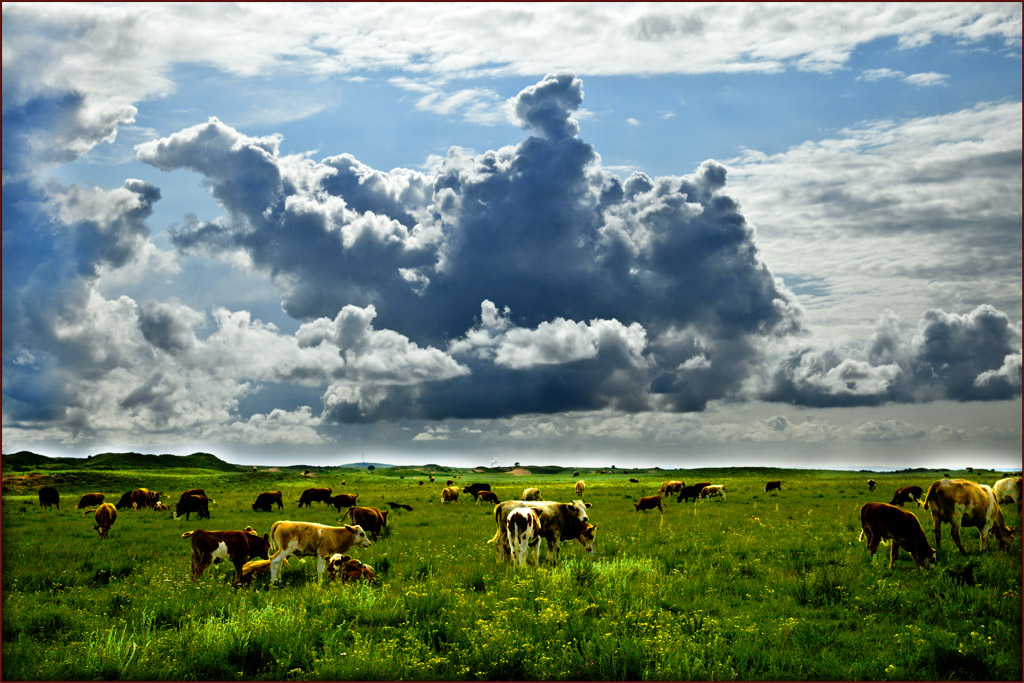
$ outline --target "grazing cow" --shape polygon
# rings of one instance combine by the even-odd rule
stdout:
[[[331,496],[332,488],[311,488],[303,491],[298,502],[298,507],[310,507],[311,502],[323,502],[327,503]]]
[[[244,581],[243,567],[249,560],[257,558],[268,559],[269,535],[265,533],[262,537],[245,531],[207,531],[201,529],[183,533],[181,538],[191,538],[191,573],[193,581],[197,580],[209,565],[224,560],[231,561],[235,567],[235,583],[241,585]]]
[[[541,524],[540,536],[547,541],[548,558],[556,563],[560,557],[560,546],[561,540],[577,539],[587,552],[592,552],[596,525],[590,524],[586,512],[591,505],[580,500],[569,503],[519,501],[513,500],[503,502],[495,506],[494,513],[497,528],[495,535],[487,543],[495,543],[499,562],[511,560],[511,551],[507,536],[507,518],[513,509],[526,507],[537,511]]]
[[[700,493],[700,499],[702,500],[713,497],[720,497],[725,501],[725,489],[724,485],[710,485],[703,488]]]
[[[708,482],[702,482],[688,486],[684,486],[680,491],[679,495],[677,498],[677,503],[687,501],[692,498],[695,502],[698,499],[703,489],[711,483]]]
[[[636,512],[640,512],[657,508],[661,514],[663,514],[663,510],[661,502],[662,498],[660,494],[655,496],[641,497],[634,505]]]
[[[179,519],[183,513],[187,522],[191,513],[197,513],[200,519],[209,519],[210,515],[208,507],[209,499],[204,495],[188,495],[181,498],[175,505],[174,519]]]
[[[535,488],[525,488],[522,495],[522,500],[527,501],[541,501],[542,499],[541,493],[539,489]]]
[[[869,492],[873,492],[874,491],[876,487],[876,483],[873,479],[869,479],[867,483]]]
[[[343,582],[350,581],[366,580],[370,583],[376,583],[376,577],[372,566],[364,564],[358,560],[345,554],[335,553],[327,560],[327,575],[328,581],[339,579]]]
[[[574,488],[575,494],[578,499],[583,499],[586,486],[585,482],[582,480],[578,480],[575,484]]]
[[[260,493],[252,505],[252,511],[258,511],[271,512],[275,502],[279,510],[283,508],[283,498],[282,493],[279,489],[278,491],[268,491]]]
[[[414,509],[410,505],[393,502],[387,502],[387,504],[392,510],[399,509],[408,511],[412,511]]]
[[[309,522],[277,521],[271,526],[270,535],[275,551],[271,557],[271,583],[276,583],[280,574],[280,566],[290,554],[316,556],[318,577],[322,581],[326,568],[327,558],[336,553],[343,553],[354,544],[366,548],[371,542],[360,526],[347,526],[335,527]]]
[[[56,488],[47,486],[39,489],[38,496],[40,507],[45,507],[49,508],[55,505],[59,511],[59,493]]]
[[[893,497],[889,504],[903,507],[903,503],[914,501],[921,505],[923,504],[923,489],[918,486],[905,486],[900,488],[895,492]]]
[[[115,507],[109,503],[102,503],[95,512],[95,520],[96,524],[93,528],[97,530],[101,539],[107,538],[110,529],[116,520],[117,515],[117,511]]]
[[[435,478],[433,476],[429,476],[429,481],[430,483],[434,483],[435,482]]]
[[[664,481],[659,490],[659,495],[666,497],[671,494],[680,492],[685,484],[683,481],[677,481]]]
[[[347,493],[345,494],[339,494],[330,498],[326,501],[328,505],[335,507],[336,511],[340,513],[342,508],[350,508],[356,505],[359,494],[357,493]]]
[[[482,483],[475,483],[462,488],[462,493],[472,495],[476,499],[480,491],[490,491],[490,484]]]
[[[449,487],[453,486],[455,482],[451,479],[448,479],[446,482],[446,486]]]
[[[497,496],[494,492],[490,491],[482,491],[478,496],[477,501],[478,505],[481,502],[487,502],[496,504],[500,502]]]
[[[631,483],[640,483],[638,479],[634,478],[630,478],[629,481]]]
[[[123,509],[127,509],[132,507],[132,495],[133,491],[129,491],[123,494],[122,494],[119,500],[115,505],[115,508],[119,510]]]
[[[460,491],[458,487],[449,486],[442,489],[440,502],[442,503],[457,502]]]
[[[390,511],[382,511],[373,507],[350,507],[346,513],[353,525],[359,526],[369,535],[371,540],[376,540],[387,524],[387,518]]]
[[[952,539],[962,553],[966,554],[960,539],[960,526],[978,527],[980,532],[980,546],[983,551],[986,546],[989,533],[994,533],[1003,549],[1009,550],[1014,530],[1005,526],[1002,514],[994,493],[990,487],[961,479],[943,479],[933,483],[926,494],[924,507],[932,512],[937,551],[940,546],[941,522],[950,523]]]
[[[781,480],[774,480],[766,483],[765,488],[765,493],[768,493],[772,491],[781,491]]]
[[[1014,503],[1020,516],[1021,515],[1022,499],[1021,493],[1022,487],[1022,478],[1018,476],[1001,479],[994,484],[993,491],[999,503]]]
[[[862,526],[861,539],[866,536],[868,548],[873,559],[881,540],[891,539],[890,570],[895,566],[898,552],[901,547],[910,552],[918,569],[926,563],[934,561],[935,550],[930,547],[920,522],[915,515],[891,504],[872,502],[864,504],[859,512]]]
[[[77,506],[77,509],[83,509],[98,506],[105,500],[105,494],[101,493],[90,493],[82,496]]]
[[[580,475],[579,471],[574,471],[573,473],[573,477],[579,477]]]
[[[139,488],[130,492],[130,505],[133,509],[150,508],[154,507],[164,493],[154,491],[144,488]]]
[[[512,559],[514,564],[525,566],[529,549],[534,548],[534,564],[539,564],[540,540],[541,525],[539,517],[536,511],[530,508],[523,507],[511,510],[506,520],[506,533]]]

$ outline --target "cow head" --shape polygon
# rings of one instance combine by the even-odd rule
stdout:
[[[596,524],[586,524],[578,537],[578,539],[581,544],[588,553],[593,551],[595,538]]]
[[[1007,552],[1011,551],[1011,547],[1014,533],[1016,532],[1016,528],[1010,527],[1006,527],[1000,520],[995,524],[993,526],[993,531],[997,538],[1001,548]]]
[[[268,559],[270,545],[269,534],[265,533],[262,537],[254,533],[245,532],[250,558],[257,558]]]
[[[383,525],[387,525],[387,518],[389,514],[390,511],[381,511]]]
[[[348,530],[356,536],[353,544],[363,547],[367,547],[371,545],[371,542],[360,525],[346,525],[344,528]]]
[[[352,558],[348,555],[339,553],[335,553],[328,558],[327,559],[327,567],[328,579],[331,580],[341,577],[347,561]]]

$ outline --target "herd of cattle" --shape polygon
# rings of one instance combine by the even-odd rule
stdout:
[[[390,511],[357,505],[358,493],[333,494],[331,488],[310,488],[302,492],[298,502],[299,508],[318,501],[339,511],[347,507],[345,517],[352,523],[337,527],[310,522],[274,521],[269,533],[260,536],[251,526],[241,531],[190,531],[181,535],[191,541],[191,574],[195,581],[210,564],[226,560],[235,565],[235,583],[245,584],[256,574],[269,572],[271,584],[276,583],[289,555],[316,556],[318,578],[376,581],[373,569],[346,554],[352,547],[367,547],[384,532]],[[1015,530],[1006,526],[999,503],[1012,503],[1021,515],[1021,477],[1017,476],[999,480],[991,487],[963,479],[943,478],[933,483],[926,493],[920,486],[904,486],[896,490],[890,503],[869,502],[860,507],[861,532],[872,558],[883,540],[891,541],[890,568],[894,566],[900,547],[910,552],[918,568],[933,561],[940,544],[942,523],[950,524],[952,538],[961,553],[967,554],[960,539],[960,527],[978,527],[983,550],[993,534],[1003,549],[1009,550]],[[537,565],[542,541],[546,542],[549,561],[559,561],[561,541],[578,541],[588,553],[593,551],[597,525],[590,522],[586,511],[592,506],[583,500],[587,485],[582,480],[574,482],[577,499],[567,503],[544,501],[538,488],[525,488],[520,499],[501,502],[488,484],[479,483],[460,488],[449,479],[441,494],[441,504],[458,502],[459,493],[471,495],[476,501],[494,503],[495,535],[487,542],[496,546],[498,561],[526,565],[531,554]],[[105,493],[89,493],[80,498],[77,507],[93,515],[100,538],[107,538],[119,510],[148,508],[158,510],[171,509],[159,500],[165,494],[140,487],[122,495],[116,504],[105,502]],[[675,494],[677,502],[706,500],[710,498],[725,500],[725,486],[708,482],[687,485],[682,481],[665,481],[655,495],[641,497],[633,504],[636,512],[656,509],[663,513],[662,500]],[[211,500],[201,488],[183,491],[174,507],[174,519],[197,514],[200,519],[209,519]],[[931,512],[934,527],[935,549],[930,546],[917,515],[902,509],[906,502],[915,502]],[[265,491],[257,496],[251,510],[269,512],[284,507],[282,491]],[[40,507],[60,506],[58,490],[45,486],[38,491]],[[765,484],[765,493],[782,492],[782,482],[777,480]],[[389,501],[389,508],[411,510],[412,506]],[[873,492],[877,483],[870,479],[868,489]]]

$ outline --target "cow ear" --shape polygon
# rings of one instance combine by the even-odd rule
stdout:
[[[269,534],[267,533],[265,533],[263,537],[265,541],[266,540],[269,540]]]
[[[588,509],[592,507],[592,504],[588,502],[589,503],[585,503],[585,507],[588,508]]]

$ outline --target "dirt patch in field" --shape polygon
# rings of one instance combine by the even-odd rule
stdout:
[[[530,475],[532,473],[528,470],[523,468],[515,468],[507,473],[518,476],[526,475]]]
[[[272,468],[266,468],[261,471],[268,472],[281,472],[280,468],[274,467],[270,467]]]

